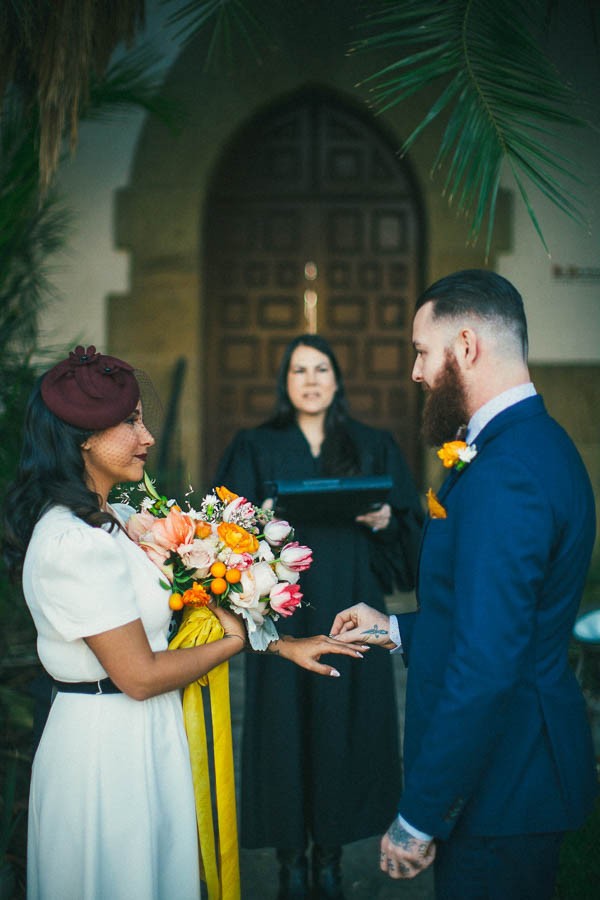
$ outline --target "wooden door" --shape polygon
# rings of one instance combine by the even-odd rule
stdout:
[[[207,348],[206,388],[202,399],[206,439],[205,480],[210,481],[220,454],[236,430],[261,423],[273,411],[275,379],[283,348],[295,335],[309,330],[311,309],[316,310],[316,330],[331,342],[344,373],[352,414],[363,422],[393,431],[416,476],[418,472],[418,393],[410,378],[413,359],[411,340],[412,309],[420,284],[422,245],[418,200],[408,172],[374,124],[317,92],[302,95],[250,124],[224,155],[215,178],[205,218],[206,288],[204,341]]]

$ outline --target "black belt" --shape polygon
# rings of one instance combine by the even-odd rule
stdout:
[[[109,677],[93,682],[85,682],[73,683],[57,681],[53,679],[53,685],[57,691],[68,693],[77,693],[97,695],[122,693],[121,689],[114,684]]]

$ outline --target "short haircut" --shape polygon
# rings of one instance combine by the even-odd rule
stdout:
[[[521,295],[507,279],[489,270],[470,269],[457,272],[440,279],[424,291],[418,299],[416,305],[416,311],[429,302],[433,303],[432,319],[456,319],[466,317],[475,317],[490,326],[498,343],[505,344],[505,339],[509,338],[511,344],[519,347],[523,359],[527,359],[528,345],[527,323]]]

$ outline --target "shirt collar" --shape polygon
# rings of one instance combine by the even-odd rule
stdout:
[[[506,390],[490,400],[477,410],[471,418],[468,425],[465,439],[468,444],[472,444],[483,429],[492,419],[509,407],[523,400],[538,394],[532,382],[528,382]]]

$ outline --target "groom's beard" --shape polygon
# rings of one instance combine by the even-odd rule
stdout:
[[[444,365],[433,386],[429,388],[423,411],[422,434],[426,443],[431,446],[440,446],[445,442],[454,440],[459,428],[468,423],[469,415],[467,411],[466,392],[459,366],[454,356],[447,350]]]

